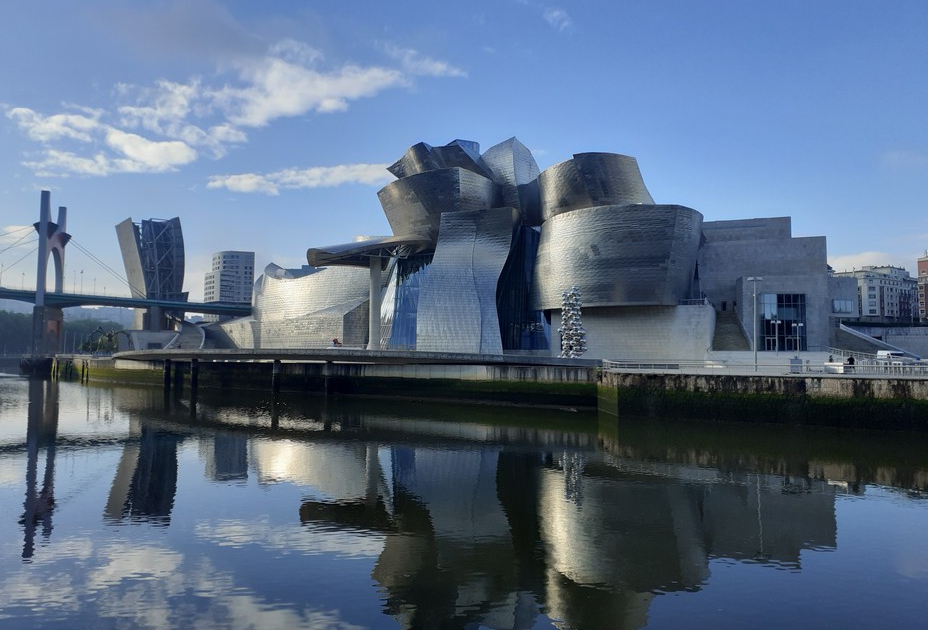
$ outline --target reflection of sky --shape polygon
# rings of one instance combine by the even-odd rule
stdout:
[[[366,626],[343,622],[340,610],[308,604],[296,609],[277,606],[247,590],[237,587],[235,574],[220,570],[206,556],[191,557],[161,545],[130,543],[126,541],[98,542],[85,538],[73,538],[56,545],[54,558],[37,560],[28,570],[15,572],[0,581],[0,610],[17,614],[20,620],[28,618],[30,609],[42,611],[41,618],[46,621],[70,619],[78,627],[111,627],[155,628],[191,626],[237,628],[360,628]],[[178,600],[187,602],[186,606],[178,606]]]
[[[0,487],[2,554],[0,565],[0,628],[4,613],[22,621],[38,610],[38,619],[83,619],[88,628],[97,617],[110,621],[101,624],[143,628],[194,625],[236,628],[369,628],[385,621],[377,594],[370,586],[373,564],[383,548],[383,535],[343,532],[299,524],[300,501],[315,491],[292,484],[275,484],[273,493],[253,480],[245,484],[205,483],[198,445],[191,439],[178,449],[179,481],[170,527],[155,528],[141,521],[102,526],[103,511],[121,452],[110,447],[85,460],[85,454],[57,459],[55,528],[49,540],[39,546],[31,563],[21,562],[22,530],[16,521],[22,512],[23,483]],[[15,462],[0,457],[1,464],[24,474],[24,456],[17,456]]]
[[[580,611],[590,611],[585,627],[618,627],[642,627],[906,627],[925,606],[921,596],[928,588],[928,502],[870,485],[858,497],[806,488],[800,496],[776,485],[779,475],[750,475],[751,485],[737,473],[637,462],[584,449],[583,457],[543,457],[536,447],[442,443],[432,438],[425,444],[248,437],[246,432],[224,434],[181,425],[168,437],[179,470],[168,524],[156,527],[146,513],[134,519],[104,519],[104,511],[120,463],[140,451],[139,432],[130,433],[127,413],[101,390],[63,387],[58,435],[103,434],[104,441],[70,440],[56,450],[54,528],[48,540],[39,536],[32,561],[22,562],[26,449],[0,450],[0,629],[34,621],[71,627],[100,618],[102,627],[393,627],[396,622],[384,612],[389,597],[398,611],[431,601],[435,587],[449,607],[483,628],[511,627],[518,611],[521,627],[553,625],[544,612],[578,626]],[[339,526],[338,519],[300,522],[301,505],[343,499],[362,504],[385,492],[394,496],[377,507],[390,513],[390,524],[378,531]],[[777,534],[801,559],[791,565],[749,562],[755,537],[741,521],[755,522],[769,545]],[[10,415],[7,401],[1,425],[16,442],[24,439],[25,413]],[[737,535],[721,536],[724,525],[739,529]],[[38,459],[40,481],[45,461],[43,449]],[[234,473],[234,484],[215,471]],[[589,601],[604,605],[598,617]]]

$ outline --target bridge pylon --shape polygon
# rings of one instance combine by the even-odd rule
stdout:
[[[67,207],[59,207],[57,222],[51,222],[50,191],[41,191],[40,212],[39,221],[33,224],[38,234],[38,252],[35,305],[33,311],[32,355],[46,355],[60,352],[63,328],[63,313],[61,308],[46,306],[45,299],[49,258],[53,259],[55,272],[54,281],[54,292],[63,293],[64,280],[65,247],[71,237],[66,231]]]

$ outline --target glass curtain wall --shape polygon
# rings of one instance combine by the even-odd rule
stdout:
[[[529,308],[529,301],[536,258],[540,237],[540,230],[527,226],[518,226],[515,231],[510,254],[497,285],[497,310],[500,322],[501,341],[504,351],[547,351],[549,347],[549,326],[541,311],[534,311]]]
[[[396,264],[396,282],[395,286],[392,328],[388,347],[392,349],[400,349],[413,350],[416,346],[417,314],[419,292],[422,280],[428,272],[432,259],[433,253],[399,259]]]
[[[759,294],[759,305],[761,310],[757,315],[762,319],[759,323],[761,339],[758,344],[759,350],[796,352],[808,349],[806,326],[806,305],[805,294]]]

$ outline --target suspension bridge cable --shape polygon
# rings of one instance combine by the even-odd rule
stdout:
[[[0,254],[1,254],[19,245],[23,240],[27,238],[31,234],[25,234],[14,242],[8,246],[0,250]],[[16,232],[11,232],[7,234],[12,234]]]
[[[10,230],[4,232],[5,235],[10,235],[15,234],[19,232],[28,230],[30,231],[35,229],[35,227],[33,226],[24,226],[16,229]]]
[[[69,242],[75,246],[80,251],[86,255],[116,278],[132,291],[134,291],[142,295],[146,295],[146,291],[130,284],[127,279],[123,278],[119,273],[114,270],[75,240],[72,238]]]
[[[31,250],[15,261],[15,262],[8,266],[5,265],[4,268],[7,270],[11,269],[16,266],[16,265],[27,257],[34,253],[38,250],[37,246]]]

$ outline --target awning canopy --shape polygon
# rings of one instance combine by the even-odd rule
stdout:
[[[316,248],[308,248],[307,253],[307,262],[314,267],[343,265],[369,267],[371,258],[405,257],[423,252],[430,247],[430,239],[419,236],[391,236],[373,238],[342,244]]]

